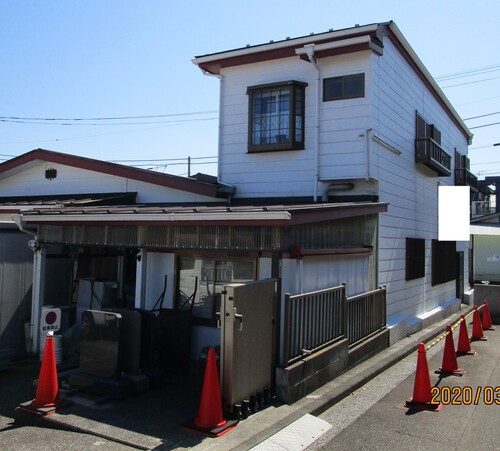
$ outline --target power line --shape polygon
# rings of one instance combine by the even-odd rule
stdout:
[[[486,79],[484,79],[468,82],[452,85],[447,86],[443,86],[440,88],[444,89],[448,88],[461,86],[465,85],[474,84],[486,81],[488,81],[500,78],[500,76],[498,77],[494,77]]]
[[[500,122],[496,122],[494,123],[486,124],[478,126],[470,127],[469,128],[470,130],[474,129],[487,127],[491,126],[498,125],[500,124]]]
[[[218,110],[210,110],[208,111],[201,111],[181,113],[162,114],[156,115],[130,116],[108,117],[75,118],[57,118],[35,117],[2,116],[0,116],[0,119],[12,120],[33,121],[101,121],[120,120],[143,119],[160,118],[195,115],[210,114],[218,113]]]
[[[500,70],[500,64],[494,64],[496,65],[487,66],[479,68],[470,69],[463,71],[450,74],[441,76],[435,77],[435,80],[448,80],[465,77],[472,76],[484,73],[494,72],[495,71]]]
[[[188,158],[186,157],[182,158],[168,159],[137,159],[115,160],[110,160],[110,162],[118,163],[125,162],[153,162],[174,161],[184,161]],[[219,157],[217,155],[216,156],[196,157],[190,157],[191,161],[192,160],[211,159]]]
[[[490,113],[473,117],[463,119],[464,121],[469,120],[471,120],[486,117],[494,115],[500,114],[500,112],[493,112],[495,113]]]
[[[488,148],[498,146],[496,145],[500,144],[500,143],[496,143],[494,144],[490,144],[481,146],[473,147],[469,147],[468,150],[476,150]]]
[[[204,121],[215,120],[219,117],[212,117],[210,118],[182,119],[177,120],[157,121],[133,122],[109,123],[85,123],[57,122],[36,122],[28,120],[6,119],[1,119],[0,117],[0,122],[25,124],[38,125],[75,126],[114,126],[137,125],[149,125],[153,124],[176,123],[199,122]]]

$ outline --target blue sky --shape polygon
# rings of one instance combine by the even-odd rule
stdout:
[[[0,0],[0,162],[36,148],[42,148],[109,161],[140,160],[126,163],[186,176],[188,155],[194,163],[214,163],[217,152],[219,88],[217,78],[204,76],[190,60],[195,56],[293,37],[377,22],[394,21],[467,124],[475,136],[469,151],[472,172],[479,176],[500,175],[500,145],[500,125],[480,126],[500,122],[500,113],[475,119],[468,118],[500,112],[500,56],[497,33],[500,4],[499,0],[372,1],[300,0],[205,1],[175,0],[88,0],[82,1],[56,0]],[[34,120],[26,118],[59,119],[103,118],[133,117],[138,119],[77,121],[58,121]],[[191,171],[216,174],[216,164],[196,164]],[[456,78],[440,78],[455,74]]]

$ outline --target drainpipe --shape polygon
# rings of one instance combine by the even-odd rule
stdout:
[[[308,60],[316,69],[316,114],[315,137],[316,150],[315,151],[314,163],[315,169],[313,194],[314,202],[317,202],[318,198],[319,170],[319,153],[320,123],[320,70],[319,65],[315,57],[315,44],[306,44],[303,48],[295,50],[297,55],[306,55]]]
[[[373,130],[374,129],[370,128],[366,130],[366,155],[367,167],[366,180],[369,184],[370,182],[372,177],[371,176],[371,143]]]
[[[217,178],[218,182],[221,182],[221,173],[222,175],[221,166],[221,156],[222,134],[222,115],[223,107],[222,109],[223,101],[222,103],[223,95],[223,78],[222,74],[218,75],[214,74],[202,69],[202,73],[207,76],[218,78],[220,80],[219,97],[219,118],[218,141],[218,153],[217,174]]]
[[[34,232],[26,229],[26,224],[22,219],[21,214],[12,214],[12,219],[21,232],[31,235],[36,239],[28,241],[29,248],[34,252],[33,267],[32,301],[30,327],[31,343],[31,351],[36,354],[38,350],[41,309],[42,309],[44,288],[45,270],[45,251],[37,240],[37,234]]]

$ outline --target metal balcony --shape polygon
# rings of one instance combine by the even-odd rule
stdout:
[[[436,172],[438,176],[449,176],[452,174],[451,167],[451,156],[443,150],[441,146],[431,138],[427,137],[428,138],[417,138],[415,141],[415,162],[423,164],[432,170]]]
[[[455,169],[455,186],[468,186],[475,191],[479,190],[478,189],[478,179],[470,170],[463,168]]]
[[[471,204],[471,217],[474,218],[487,215],[494,213],[495,213],[495,206],[490,203],[490,201],[473,201]]]

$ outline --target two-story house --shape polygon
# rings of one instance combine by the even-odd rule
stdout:
[[[316,202],[375,201],[389,203],[388,212],[380,215],[378,230],[376,278],[369,286],[385,285],[387,289],[387,319],[393,342],[417,329],[436,313],[441,314],[450,306],[458,306],[464,290],[464,275],[468,270],[468,243],[442,242],[437,241],[438,221],[438,186],[470,184],[474,181],[467,177],[467,149],[473,136],[393,21],[361,26],[230,50],[196,57],[193,61],[203,72],[220,78],[220,113],[219,180],[237,188],[237,200],[276,202],[292,198]],[[310,257],[303,262],[312,272],[335,271],[341,266],[337,257]],[[319,280],[314,289],[322,288]]]

